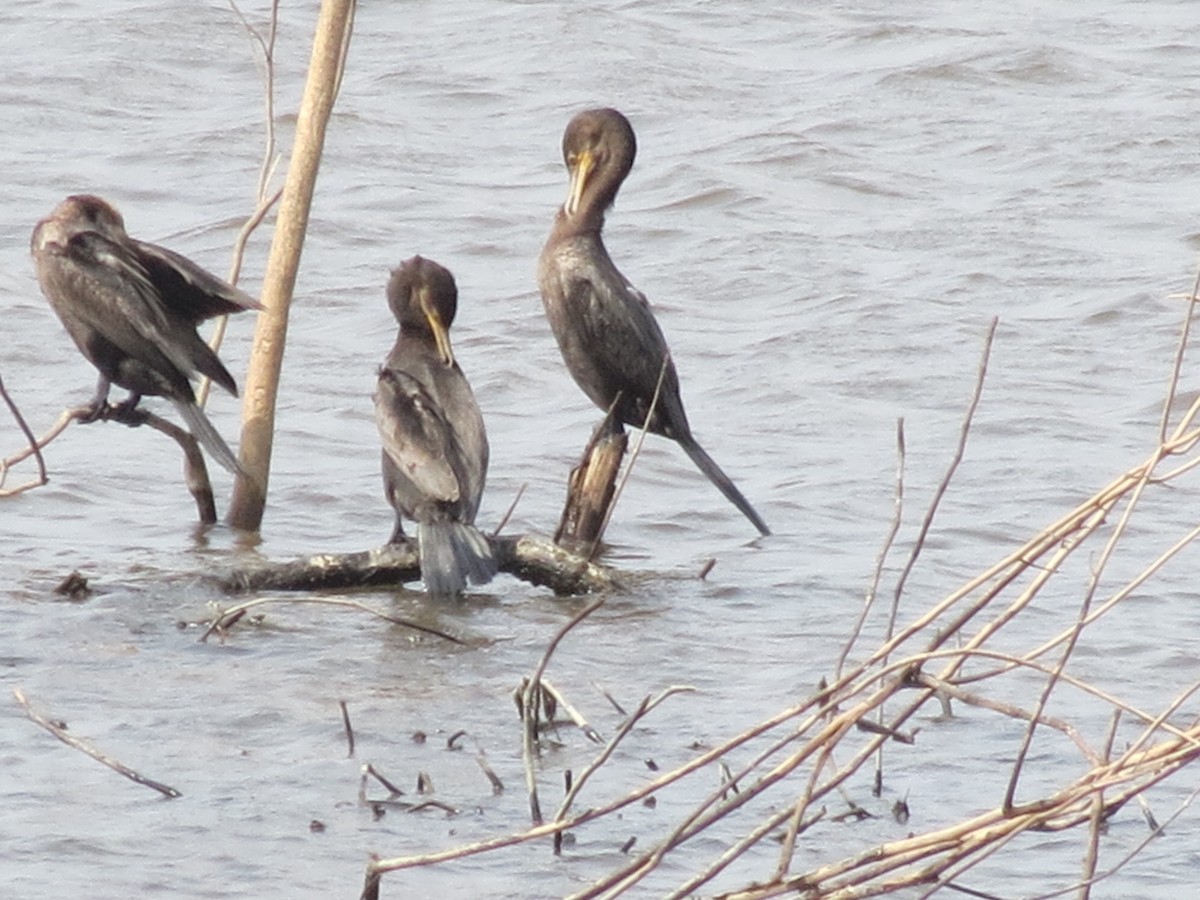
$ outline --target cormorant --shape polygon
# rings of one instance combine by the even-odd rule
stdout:
[[[658,399],[647,430],[677,441],[696,465],[763,535],[770,534],[767,524],[693,436],[681,400],[677,373],[663,335],[646,298],[629,283],[612,262],[601,238],[605,215],[633,164],[636,152],[636,137],[626,117],[615,109],[600,108],[581,112],[570,121],[563,136],[563,155],[571,179],[567,201],[559,211],[539,261],[539,285],[547,316],[569,371],[588,397],[602,410],[613,408],[617,422],[642,428],[661,378]]]
[[[211,348],[197,335],[196,326],[207,318],[263,307],[252,297],[171,250],[128,237],[121,214],[105,200],[92,195],[67,196],[32,232],[31,249],[41,289],[83,355],[100,371],[97,390],[85,422],[111,415],[118,419],[134,410],[143,394],[171,399],[195,436],[224,467],[237,473],[237,459],[197,404],[190,377],[203,374],[236,396],[236,382]],[[109,410],[108,395],[112,383],[131,392],[123,402]]]
[[[488,541],[474,526],[487,472],[488,446],[483,420],[472,391],[453,355],[448,333],[457,309],[457,287],[449,270],[417,255],[392,272],[387,291],[389,305],[400,326],[397,340],[379,373],[375,397],[376,419],[383,443],[382,465],[385,493],[397,516],[391,542],[404,540],[403,518],[415,520],[422,575],[430,596],[449,597],[461,593],[468,580],[476,585],[488,582],[497,570]]]

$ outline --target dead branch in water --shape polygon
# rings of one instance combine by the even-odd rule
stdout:
[[[543,675],[552,655],[566,634],[603,605],[604,599],[599,599],[589,604],[560,629],[549,644],[532,676],[524,680],[517,693],[518,705],[522,722],[522,753],[524,764],[531,816],[534,825],[539,825],[543,821],[538,794],[535,770],[535,760],[538,755],[539,727],[539,711],[545,707],[547,695],[543,689]],[[553,710],[548,710],[547,720],[553,720]]]
[[[27,442],[27,449],[0,461],[0,497],[12,496],[48,483],[48,477],[45,463],[41,450],[44,445],[36,439],[16,404],[11,397],[0,377],[0,394]],[[10,489],[3,488],[10,468],[30,456],[34,456],[37,464],[38,474],[36,478]]]
[[[169,798],[176,798],[182,796],[178,790],[144,776],[113,758],[102,753],[81,740],[69,734],[64,725],[47,719],[34,710],[20,687],[14,687],[13,692],[16,700],[28,718],[46,730],[65,744],[87,755],[132,781],[155,790]]]
[[[1082,837],[1081,867],[1073,891],[1086,898],[1089,886],[1127,865],[1162,828],[1152,819],[1148,838],[1106,870],[1098,865],[1102,827],[1131,801],[1143,802],[1151,788],[1200,759],[1200,724],[1181,711],[1200,690],[1200,681],[1186,685],[1156,708],[1141,709],[1075,672],[1077,648],[1093,626],[1146,586],[1157,572],[1200,537],[1200,524],[1164,539],[1166,546],[1139,571],[1106,587],[1102,579],[1130,535],[1134,513],[1147,507],[1143,500],[1200,467],[1200,397],[1170,432],[1163,422],[1161,438],[1147,458],[952,592],[902,622],[904,586],[963,451],[986,368],[986,351],[952,464],[943,478],[894,591],[896,614],[883,609],[879,645],[853,659],[897,530],[904,491],[902,429],[894,527],[889,531],[864,610],[828,681],[810,696],[619,796],[595,799],[588,810],[570,817],[570,799],[554,819],[521,832],[424,855],[372,860],[367,869],[363,896],[376,896],[383,873],[459,859],[583,829],[673,785],[690,785],[691,808],[657,837],[640,836],[628,859],[571,898],[615,897],[638,888],[675,899],[697,896],[723,874],[736,882],[716,896],[747,900],[788,895],[846,900],[915,890],[923,898],[948,888],[984,895],[964,881],[981,862],[1009,850],[1015,837],[1032,832],[1078,830]],[[941,723],[954,703],[969,705],[976,714],[1021,723],[1025,735],[1012,747],[1017,759],[1004,774],[990,771],[996,793],[974,798],[977,812],[951,824],[920,829],[907,792],[894,805],[903,830],[899,839],[864,839],[861,849],[832,862],[818,859],[834,803],[878,823],[892,820],[882,805],[877,818],[852,799],[853,790],[877,790],[885,781],[882,767],[871,778],[870,763],[886,744],[916,763],[930,742],[954,739]],[[1089,554],[1089,572],[1073,620],[1066,628],[1045,615],[1025,615],[1052,583],[1059,593],[1074,586],[1068,562],[1096,542],[1099,531],[1104,544]],[[1027,778],[1036,758],[1025,751],[1042,730],[1060,739],[1053,746],[1070,757],[1059,781]],[[1078,716],[1077,694],[1112,709],[1110,724],[1098,744]],[[715,856],[693,848],[706,833],[725,848]],[[758,874],[733,876],[729,867],[737,861],[742,872],[758,863]],[[920,797],[927,809],[950,798]],[[1058,592],[1046,603],[1056,610],[1063,608]],[[1172,819],[1195,800],[1194,794],[1179,804]],[[1168,395],[1177,396],[1178,363]],[[1017,781],[1031,797],[1015,797]]]
[[[374,550],[337,554],[320,554],[285,563],[268,563],[237,570],[218,579],[219,587],[228,592],[258,591],[262,590],[301,591],[397,586],[420,579],[419,557],[414,543],[387,544]],[[565,596],[619,590],[621,585],[609,570],[536,536],[488,536],[499,570],[531,583],[551,588],[556,594]]]
[[[127,411],[111,403],[96,421],[113,421],[132,427],[147,425],[176,441],[184,454],[184,480],[196,504],[200,524],[207,525],[217,522],[213,491],[203,455],[194,436],[187,430],[142,408]],[[0,464],[0,487],[9,469],[32,456],[37,458],[40,478],[10,491],[0,491],[0,497],[8,496],[43,485],[49,481],[41,451],[62,433],[73,421],[85,419],[91,414],[91,407],[81,406],[64,410],[51,428],[36,440],[21,419],[22,431],[28,436],[30,443],[26,448],[4,459]]]
[[[265,597],[248,601],[229,608],[219,610],[199,639],[203,643],[214,633],[224,636],[232,626],[242,619],[248,610],[265,605],[286,603],[299,604],[316,604],[355,609],[364,612],[391,623],[422,633],[441,638],[455,644],[467,644],[467,641],[443,631],[411,620],[385,613],[353,599],[324,597]]]

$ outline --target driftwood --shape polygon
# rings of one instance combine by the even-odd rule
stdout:
[[[598,425],[585,448],[580,463],[571,471],[568,487],[568,495],[554,540],[556,544],[584,553],[590,558],[601,540],[616,498],[616,482],[628,443],[628,437],[619,422],[615,422],[610,410],[609,415]]]
[[[372,550],[338,554],[319,554],[283,563],[270,563],[235,571],[219,579],[218,584],[228,592],[265,590],[300,591],[395,586],[421,579],[416,543],[406,542],[386,545]],[[523,535],[488,537],[500,570],[534,584],[551,588],[557,595],[575,595],[619,589],[620,585],[608,569],[569,552],[542,538]]]

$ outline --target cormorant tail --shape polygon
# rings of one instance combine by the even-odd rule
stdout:
[[[417,534],[422,576],[430,596],[442,598],[452,597],[461,593],[469,580],[473,584],[482,584],[491,580],[498,568],[486,538],[472,525],[455,522],[437,522],[433,523],[417,523]]]
[[[721,492],[758,530],[764,536],[769,535],[771,530],[749,502],[718,465],[690,435],[676,438],[679,444],[698,467]]]
[[[238,474],[242,471],[236,457],[200,407],[193,403],[176,400],[175,405],[180,414],[187,424],[190,431],[215,460],[233,474]]]

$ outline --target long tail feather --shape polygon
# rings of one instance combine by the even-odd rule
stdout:
[[[721,492],[758,530],[764,536],[770,534],[770,530],[762,518],[725,473],[694,439],[689,436],[677,441],[698,467]]]
[[[483,584],[491,580],[498,568],[486,538],[474,526],[456,522],[418,523],[417,533],[422,576],[430,596],[445,598],[456,596],[464,590],[468,581],[474,584]]]
[[[182,401],[175,401],[176,407],[191,432],[212,457],[231,473],[238,474],[241,470],[236,457],[202,410],[194,403],[186,403]]]

